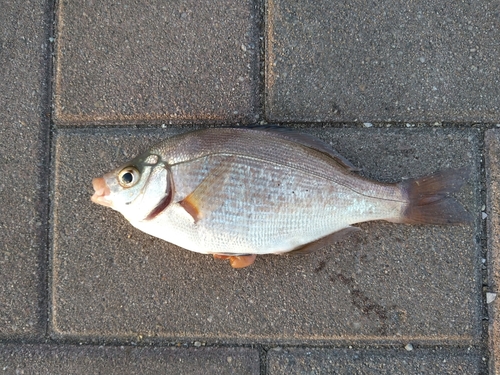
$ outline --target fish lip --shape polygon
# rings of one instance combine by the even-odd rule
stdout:
[[[92,182],[95,193],[92,195],[91,200],[92,202],[108,207],[112,207],[112,201],[107,197],[110,195],[110,191],[109,187],[105,181],[103,177],[93,178]]]

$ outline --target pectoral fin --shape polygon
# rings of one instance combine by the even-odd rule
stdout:
[[[195,222],[199,221],[202,217],[202,215],[200,212],[200,202],[195,198],[197,198],[195,195],[191,194],[181,201],[179,203],[184,209],[188,214],[192,216]]]
[[[206,217],[223,204],[225,197],[220,192],[230,176],[232,168],[231,160],[234,156],[226,156],[217,167],[213,168],[210,172],[192,192],[182,200],[179,203],[185,210],[188,214],[192,216],[195,222],[197,222],[205,217]]]
[[[322,248],[333,243],[338,242],[344,239],[349,235],[354,232],[360,231],[361,230],[357,227],[350,226],[348,227],[321,238],[313,242],[308,243],[293,250],[285,254],[295,255],[299,255],[308,254],[314,251]]]

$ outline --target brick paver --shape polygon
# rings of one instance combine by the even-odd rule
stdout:
[[[287,374],[304,374],[317,375],[326,373],[343,374],[360,374],[364,375],[375,374],[447,374],[479,374],[486,370],[485,358],[482,358],[479,352],[470,349],[449,351],[440,349],[434,350],[415,350],[407,351],[403,348],[395,350],[358,350],[354,349],[334,350],[315,350],[305,349],[273,350],[268,353],[268,374],[272,375]]]
[[[100,132],[92,131],[65,132],[57,137],[55,175],[53,271],[52,290],[54,333],[58,335],[102,337],[127,337],[137,335],[157,337],[251,342],[257,340],[294,343],[303,342],[388,339],[399,341],[411,340],[436,342],[453,341],[472,343],[480,340],[481,288],[479,248],[475,241],[475,224],[451,227],[397,225],[385,223],[369,223],[360,225],[362,232],[339,244],[306,257],[262,256],[250,269],[232,270],[226,262],[215,261],[209,256],[192,253],[151,237],[135,229],[119,214],[90,202],[91,188],[88,181],[113,167],[109,161],[124,162],[159,135],[171,131],[134,131],[133,137],[129,132]],[[365,175],[385,181],[399,181],[402,177],[419,176],[444,168],[468,166],[477,171],[478,132],[473,130],[443,130],[435,129],[362,131],[351,129],[325,129],[313,131],[333,144],[364,170]],[[477,218],[480,213],[477,178],[473,177],[458,197]]]
[[[498,3],[460,1],[449,4],[426,0],[408,2],[396,0],[372,3],[362,0],[345,2],[315,1],[268,0],[266,31],[267,45],[266,64],[267,116],[270,121],[368,121],[431,122],[452,121],[457,122],[498,121],[500,112],[499,98],[500,94],[500,50],[498,46]]]
[[[229,375],[237,374],[248,375],[259,375],[259,354],[255,349],[239,348],[235,349],[227,348],[205,348],[195,349],[151,347],[118,347],[59,345],[1,345],[0,350],[0,372],[8,374],[41,374],[62,375],[73,374],[77,375],[96,374],[118,375],[125,374],[163,374],[196,375],[212,374]]]
[[[0,64],[2,68],[2,77],[0,81],[0,161],[1,167],[0,190],[0,273],[0,337],[9,338],[30,337],[42,334],[46,323],[45,311],[46,307],[44,277],[47,224],[45,220],[47,209],[47,156],[45,143],[48,121],[44,106],[46,88],[46,43],[46,11],[44,2],[35,0],[2,4],[0,14]]]
[[[257,23],[258,13],[253,2],[249,0],[241,1],[227,0],[207,1],[185,0],[177,2],[127,0],[118,2],[59,1],[57,11],[57,52],[54,97],[56,123],[69,125],[149,122],[183,122],[198,121],[219,122],[254,121],[257,113],[258,58],[259,46]]]

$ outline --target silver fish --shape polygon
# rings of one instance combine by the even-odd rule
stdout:
[[[258,254],[306,253],[328,245],[359,229],[351,224],[375,220],[414,224],[454,224],[470,221],[470,214],[448,194],[459,190],[468,177],[468,169],[449,170],[418,179],[410,179],[394,184],[382,183],[364,178],[355,173],[356,168],[327,144],[310,136],[289,131],[269,129],[233,128],[220,128],[195,131],[169,138],[122,166],[92,181],[95,192],[91,201],[118,210],[134,226],[147,233],[189,250],[222,258],[229,258],[232,266],[238,268],[252,264]]]

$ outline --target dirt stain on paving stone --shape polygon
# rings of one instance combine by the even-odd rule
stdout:
[[[362,312],[364,316],[369,316],[373,313],[377,317],[381,324],[381,326],[378,330],[378,334],[386,335],[388,328],[388,313],[386,308],[369,297],[362,291],[357,288],[355,281],[352,277],[348,277],[340,273],[329,277],[331,282],[335,283],[338,281],[349,288],[352,302],[353,305]]]
[[[318,265],[314,270],[315,273],[317,273],[321,271],[325,268],[326,264],[326,260],[321,260]]]

